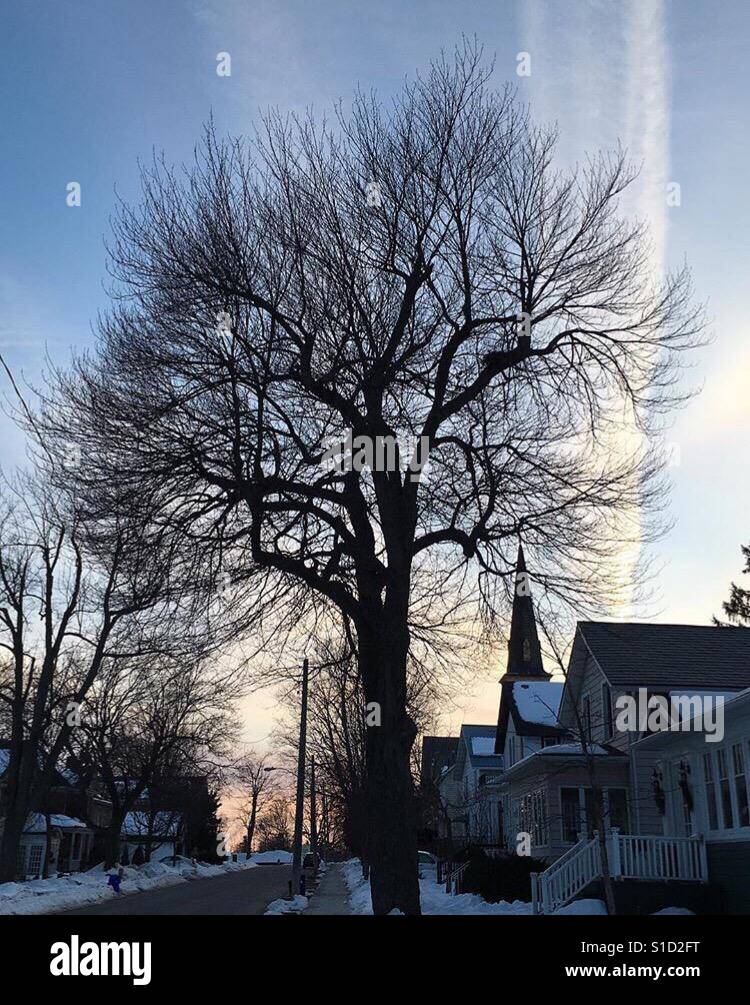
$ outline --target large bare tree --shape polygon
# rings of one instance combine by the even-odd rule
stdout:
[[[467,44],[452,59],[440,58],[386,107],[362,93],[330,123],[269,115],[255,141],[217,139],[210,127],[191,167],[175,171],[161,158],[143,173],[142,202],[120,210],[110,251],[118,304],[101,324],[99,352],[80,361],[48,406],[48,423],[82,446],[82,493],[113,484],[148,501],[154,521],[185,539],[203,542],[211,568],[227,570],[232,583],[251,583],[256,625],[299,624],[310,611],[334,608],[354,632],[365,699],[381,707],[380,725],[366,731],[367,807],[374,912],[420,911],[410,761],[416,726],[407,711],[407,659],[415,639],[439,638],[459,598],[479,597],[490,616],[503,604],[519,534],[547,591],[572,607],[602,610],[616,595],[609,560],[644,531],[641,515],[658,497],[659,460],[645,440],[676,396],[676,361],[700,337],[701,313],[692,305],[687,271],[654,281],[644,227],[618,218],[618,198],[634,177],[622,154],[599,155],[567,174],[555,169],[555,132],[536,127],[509,91],[495,92],[478,51]],[[355,437],[352,464],[326,464],[328,438]],[[401,448],[361,466],[376,438],[400,438]],[[410,444],[426,444],[430,463],[424,472]]]

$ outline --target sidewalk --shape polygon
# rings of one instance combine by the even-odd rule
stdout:
[[[310,902],[310,906],[302,913],[306,915],[348,915],[352,914],[349,904],[348,890],[341,871],[341,864],[330,864]]]

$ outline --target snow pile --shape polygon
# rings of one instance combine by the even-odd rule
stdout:
[[[269,904],[264,913],[266,915],[279,915],[292,913],[299,914],[307,908],[309,901],[307,897],[302,895],[296,895],[292,900],[284,899],[279,899],[274,901]]]
[[[543,681],[544,682],[517,682],[513,684],[513,698],[518,712],[525,722],[548,726],[558,726],[557,719],[564,683]]]
[[[531,914],[531,904],[522,901],[489,903],[477,894],[461,894],[454,896],[446,894],[444,886],[438,884],[433,876],[428,875],[420,880],[420,896],[422,913],[426,915],[526,915]],[[342,872],[349,891],[350,905],[354,914],[372,914],[372,906],[369,883],[363,879],[359,859],[353,859],[343,863]]]
[[[89,905],[108,900],[116,896],[107,882],[109,873],[99,865],[87,872],[46,879],[39,879],[21,883],[0,883],[0,915],[23,914],[45,914]],[[186,858],[172,866],[162,862],[150,862],[138,867],[125,867],[121,887],[121,895],[150,890],[197,879],[215,876],[254,867],[254,862],[211,865],[203,863],[193,864]]]
[[[292,864],[293,856],[292,852],[277,850],[255,853],[251,855],[251,861],[255,864]]]
[[[696,913],[686,908],[678,907],[667,907],[653,913],[654,916],[661,915],[688,915],[692,916]]]
[[[606,905],[603,900],[595,899],[582,899],[575,900],[553,912],[553,916],[564,915],[607,915]]]

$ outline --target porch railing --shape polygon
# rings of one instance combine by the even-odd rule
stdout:
[[[668,881],[672,880],[707,882],[707,861],[703,837],[672,837],[624,835],[613,827],[606,840],[608,866],[611,877],[616,880],[627,879]],[[602,876],[601,848],[597,834],[593,838],[581,840],[543,872],[532,877],[532,898],[534,913],[550,913],[568,903],[590,883]]]

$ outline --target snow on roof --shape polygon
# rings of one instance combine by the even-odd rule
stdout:
[[[566,743],[543,747],[534,753],[543,755],[566,754],[580,754],[584,753],[583,747],[581,743]],[[602,755],[606,756],[609,752],[602,746],[594,744],[588,744],[588,753],[598,755]]]
[[[473,755],[478,756],[490,756],[494,755],[495,739],[494,735],[489,737],[475,736],[471,737],[471,750]]]
[[[72,828],[83,829],[87,829],[87,824],[79,819],[61,814],[50,814],[50,825],[54,828],[68,829]],[[26,825],[24,829],[24,833],[46,833],[46,827],[45,816],[41,813],[31,813],[27,819]]]
[[[181,815],[175,812],[165,811],[158,811],[154,814],[144,811],[134,811],[126,814],[121,831],[122,835],[129,837],[145,837],[150,834],[155,837],[175,837],[181,824]]]
[[[513,698],[518,712],[525,722],[547,726],[558,726],[558,713],[564,685],[562,682],[539,681],[521,682],[516,681],[513,685]]]

